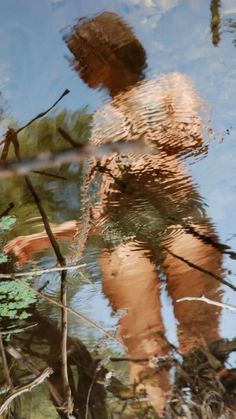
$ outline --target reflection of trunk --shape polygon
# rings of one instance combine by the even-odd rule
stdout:
[[[212,39],[212,43],[215,47],[216,46],[219,44],[220,40],[220,15],[219,11],[220,5],[220,0],[211,0],[210,11],[211,9],[211,25]]]
[[[87,349],[79,339],[72,338],[68,338],[68,364],[70,385],[74,402],[74,414],[76,418],[85,418],[86,404],[89,403],[89,417],[96,419],[107,418],[107,414],[105,404],[105,392],[103,386],[94,382],[90,391],[91,384],[94,380],[97,364],[93,360]],[[49,379],[60,395],[63,395],[63,390],[61,372],[61,333],[56,327],[53,321],[41,316],[36,310],[29,321],[37,322],[38,326],[30,331],[22,338],[23,335],[15,337],[13,345],[20,347],[22,352],[35,360],[35,364],[39,363],[41,365],[42,360],[55,371]],[[68,417],[58,408],[58,414],[63,418]],[[89,391],[90,393],[89,400],[87,400]]]

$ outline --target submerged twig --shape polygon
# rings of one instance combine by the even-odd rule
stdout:
[[[89,387],[89,388],[86,400],[86,404],[85,419],[88,419],[89,417],[89,402],[93,387],[95,383],[97,374],[97,368],[94,373],[94,375]]]
[[[221,283],[236,291],[236,287],[227,281],[223,279],[218,275],[213,272],[206,269],[202,267],[197,265],[181,256],[177,255],[170,250],[165,246],[163,246],[163,249],[168,253],[175,258],[180,260],[185,263],[189,266],[199,271],[208,275],[216,280]]]
[[[200,297],[184,297],[176,300],[176,302],[191,301],[198,301],[202,302],[216,306],[220,306],[219,307],[228,309],[232,311],[236,311],[236,307],[232,305],[212,300],[208,298],[203,295]]]
[[[45,379],[50,376],[53,372],[53,370],[49,367],[47,367],[44,371],[39,374],[34,380],[29,383],[25,385],[20,386],[11,392],[11,394],[7,396],[0,407],[0,415],[5,411],[10,403],[17,397],[26,392],[30,391],[36,386],[44,382]]]
[[[2,218],[4,216],[8,215],[8,214],[11,210],[12,209],[14,208],[14,203],[10,202],[12,203],[9,203],[8,207],[1,213],[0,214],[0,218]]]
[[[64,394],[66,405],[66,410],[70,415],[73,411],[73,403],[69,381],[68,370],[67,347],[68,325],[68,314],[67,310],[63,307],[61,311],[61,330],[62,334],[61,347],[61,364],[62,378]],[[64,269],[61,274],[61,302],[64,307],[67,303],[67,294],[66,277],[67,273]]]
[[[11,389],[12,387],[12,382],[8,366],[5,350],[2,337],[0,334],[0,349],[2,361],[3,369],[6,381],[7,386]]]
[[[43,171],[39,171],[35,170],[31,173],[39,174],[44,176],[53,178],[62,180],[66,180],[66,177],[64,176],[58,175],[56,174]]]
[[[77,142],[72,138],[70,134],[63,129],[62,128],[58,128],[58,131],[61,135],[71,146],[75,148],[79,148],[83,147],[83,144]]]

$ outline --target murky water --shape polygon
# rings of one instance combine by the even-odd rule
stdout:
[[[3,138],[7,127],[18,128],[52,105],[65,89],[71,90],[46,116],[37,120],[19,133],[20,159],[31,158],[45,151],[53,152],[75,147],[75,142],[98,147],[107,144],[110,152],[95,160],[93,149],[83,163],[70,162],[58,167],[48,165],[39,169],[45,173],[30,173],[25,177],[18,174],[2,178],[0,182],[1,203],[0,214],[13,202],[8,219],[2,217],[0,251],[9,253],[8,261],[1,264],[0,313],[1,317],[2,401],[17,387],[29,383],[48,366],[54,371],[49,380],[17,398],[3,414],[12,417],[144,418],[165,417],[234,417],[235,367],[235,312],[218,304],[235,304],[235,179],[236,1],[121,0],[96,2],[47,0],[38,3],[12,0],[0,3],[1,34],[0,53],[0,119]],[[5,281],[3,274],[44,269],[49,271],[24,279],[25,288]],[[12,134],[10,150],[2,142],[1,155],[2,163],[14,159],[14,145],[17,154],[17,139]],[[60,262],[80,266],[67,272],[66,276],[52,270]],[[186,297],[204,296],[219,305],[214,305],[201,301],[176,301]],[[47,219],[56,240],[52,247],[44,228]],[[67,314],[50,299],[60,301],[75,311]],[[29,285],[46,296],[37,300]],[[66,363],[68,367],[69,392],[67,384]],[[61,332],[61,315],[65,327]],[[130,150],[121,147],[128,142]]]

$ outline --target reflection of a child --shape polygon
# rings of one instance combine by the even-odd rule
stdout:
[[[120,140],[130,141],[140,139],[153,146],[154,155],[114,155],[104,158],[95,176],[101,184],[98,195],[98,201],[91,211],[92,220],[105,242],[100,258],[100,263],[104,292],[114,309],[127,309],[127,314],[120,319],[120,334],[127,348],[129,358],[141,359],[168,354],[168,345],[164,336],[165,332],[161,314],[160,281],[156,266],[166,277],[167,289],[173,303],[174,314],[178,323],[179,350],[186,353],[199,343],[200,337],[208,343],[218,338],[218,326],[219,308],[195,302],[176,303],[177,298],[205,295],[216,300],[220,298],[218,286],[210,277],[173,256],[175,254],[214,273],[220,273],[221,255],[216,249],[199,238],[199,234],[214,236],[214,232],[201,204],[201,199],[190,178],[186,173],[178,157],[203,145],[200,129],[200,121],[197,110],[199,100],[195,91],[184,75],[176,73],[164,75],[153,81],[145,81],[143,73],[146,66],[146,56],[145,51],[129,27],[114,13],[105,12],[89,20],[81,20],[64,40],[75,57],[72,64],[85,83],[92,88],[104,87],[113,99],[94,115],[91,143],[98,144]],[[154,408],[160,413],[163,409],[169,388],[168,372],[164,370],[153,376],[146,363],[131,363],[131,378],[143,384]],[[68,237],[74,227],[73,223],[65,227]]]
[[[219,274],[221,263],[221,256],[217,250],[189,232],[190,224],[197,232],[213,236],[213,230],[202,208],[201,199],[177,157],[187,151],[203,145],[200,129],[200,121],[197,113],[198,99],[196,93],[184,75],[175,73],[162,76],[154,81],[144,81],[143,72],[146,66],[146,53],[129,27],[114,13],[105,12],[90,20],[83,20],[74,27],[72,33],[65,40],[74,57],[72,64],[86,84],[93,88],[99,87],[106,88],[113,100],[95,114],[92,134],[90,143],[97,144],[123,139],[127,141],[140,138],[157,149],[152,156],[127,156],[113,155],[100,163],[106,167],[106,172],[103,176],[98,201],[91,212],[93,220],[99,228],[105,242],[100,261],[104,291],[114,309],[128,308],[128,312],[120,321],[120,334],[128,349],[129,357],[136,359],[166,355],[168,351],[161,314],[160,287],[156,265],[166,274],[167,288],[173,302],[175,316],[178,322],[179,347],[182,352],[187,352],[199,343],[199,338],[203,338],[207,343],[217,339],[219,309],[202,304],[175,303],[177,299],[187,296],[198,296],[203,294],[219,300],[219,292],[217,284],[205,274],[192,268],[166,251],[166,248],[187,260],[206,269]],[[137,381],[146,375],[145,388],[157,412],[162,410],[168,385],[168,377],[165,371],[149,381],[146,367],[136,363],[131,365],[131,376]]]

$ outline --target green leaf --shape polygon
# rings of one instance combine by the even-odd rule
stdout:
[[[7,281],[0,281],[0,317],[4,318],[2,317],[13,319],[24,319],[28,317],[28,313],[25,310],[32,304],[36,301],[36,296],[34,292],[26,289],[22,287],[20,283],[12,280]],[[23,278],[22,282],[27,282]]]

